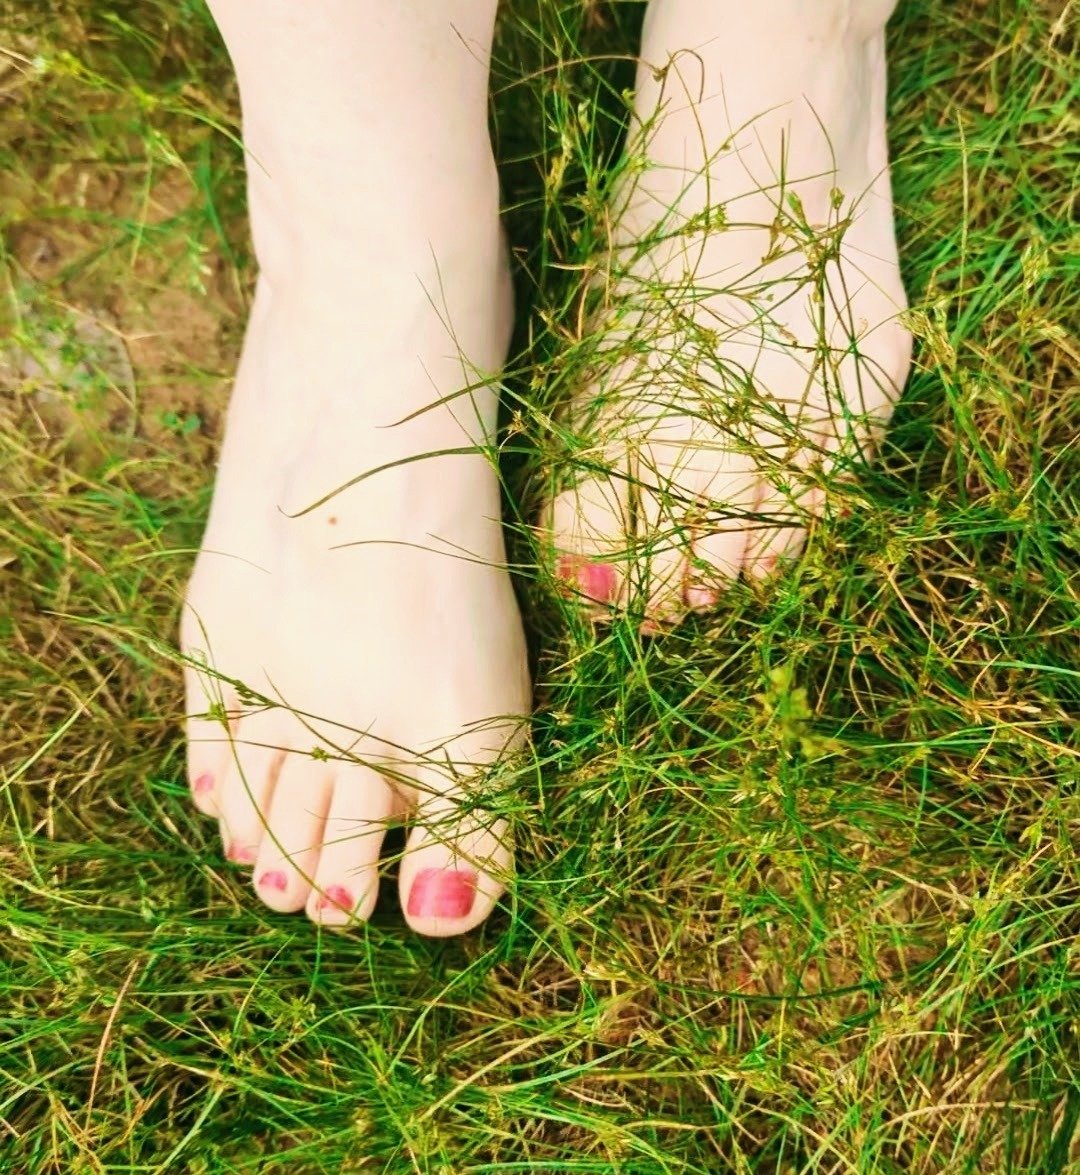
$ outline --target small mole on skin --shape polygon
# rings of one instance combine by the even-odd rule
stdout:
[[[329,516],[328,523],[332,526],[336,525],[338,521],[336,516]]]

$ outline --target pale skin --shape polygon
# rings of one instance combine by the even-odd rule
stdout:
[[[492,381],[505,361],[513,308],[486,113],[494,1],[385,4],[367,0],[214,0],[211,6],[238,72],[248,159],[250,216],[260,275],[229,414],[210,520],[189,589],[181,633],[187,668],[189,772],[195,805],[219,821],[227,856],[250,869],[256,893],[268,906],[340,927],[368,918],[378,897],[380,848],[387,823],[405,817],[411,826],[397,881],[406,921],[421,934],[451,935],[472,929],[492,911],[513,864],[504,822],[486,815],[476,795],[505,776],[525,738],[531,699],[521,622],[505,563],[497,474],[481,449],[493,436],[497,403]],[[720,0],[650,0],[629,150],[645,160],[615,198],[612,291],[629,293],[643,282],[696,290],[683,315],[710,332],[708,355],[678,326],[655,327],[648,304],[632,305],[612,332],[650,327],[651,352],[597,373],[570,408],[597,437],[590,474],[557,492],[539,524],[563,585],[595,613],[638,608],[646,630],[714,605],[732,576],[764,576],[798,549],[830,468],[869,448],[906,380],[911,340],[897,318],[906,305],[898,273],[884,132],[884,26],[896,0],[769,0],[754,7]],[[814,287],[805,249],[770,250],[770,227],[793,192],[809,226],[849,219],[837,255]],[[715,406],[750,386],[765,405],[729,425]],[[727,228],[698,230],[703,212],[723,205]],[[802,442],[780,444],[779,410]]]

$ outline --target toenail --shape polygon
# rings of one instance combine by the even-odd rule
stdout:
[[[713,589],[700,586],[692,586],[687,589],[686,597],[688,606],[693,609],[713,609],[718,605],[720,598],[720,593]]]
[[[346,912],[351,912],[355,903],[352,895],[349,890],[340,885],[329,885],[319,897],[316,903],[316,909],[322,911],[332,907],[337,907]]]
[[[245,864],[254,864],[256,857],[254,849],[234,841],[230,845],[227,851],[227,858],[234,863]]]
[[[214,786],[214,779],[213,775],[207,772],[198,776],[193,785],[195,793],[200,794],[204,794],[212,790]]]
[[[471,870],[449,870],[430,868],[420,871],[414,880],[410,893],[407,909],[409,915],[415,917],[461,918],[467,916],[472,909],[477,881],[477,874]]]
[[[617,595],[617,585],[615,568],[609,564],[589,561],[579,556],[563,556],[557,561],[557,576],[560,580],[576,585],[582,594],[592,600],[602,603],[610,603]]]
[[[265,872],[259,879],[258,884],[261,888],[273,889],[283,891],[287,888],[287,878],[285,872],[278,870]]]

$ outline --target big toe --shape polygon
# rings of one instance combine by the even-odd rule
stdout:
[[[399,878],[401,901],[409,925],[418,932],[433,937],[444,937],[468,932],[487,918],[502,894],[513,865],[505,820],[485,817],[474,810],[459,815],[453,797],[441,797],[437,804],[425,805],[407,843]]]
[[[626,535],[630,533],[630,519],[626,499],[625,478],[591,477],[556,495],[551,503],[549,514],[549,532],[556,576],[561,587],[592,610],[602,610],[625,601]]]

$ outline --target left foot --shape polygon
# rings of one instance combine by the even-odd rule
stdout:
[[[621,271],[613,280],[616,359],[574,399],[570,420],[586,438],[575,485],[559,486],[548,516],[559,576],[595,610],[629,606],[649,627],[716,604],[724,583],[741,574],[763,577],[802,546],[807,519],[821,509],[826,476],[873,450],[906,379],[912,339],[897,317],[907,307],[897,259],[885,130],[885,25],[894,0],[831,0],[811,6],[792,0],[774,0],[756,7],[653,0],[646,20],[634,113],[645,133],[641,168],[631,147],[617,200],[612,254]]]

